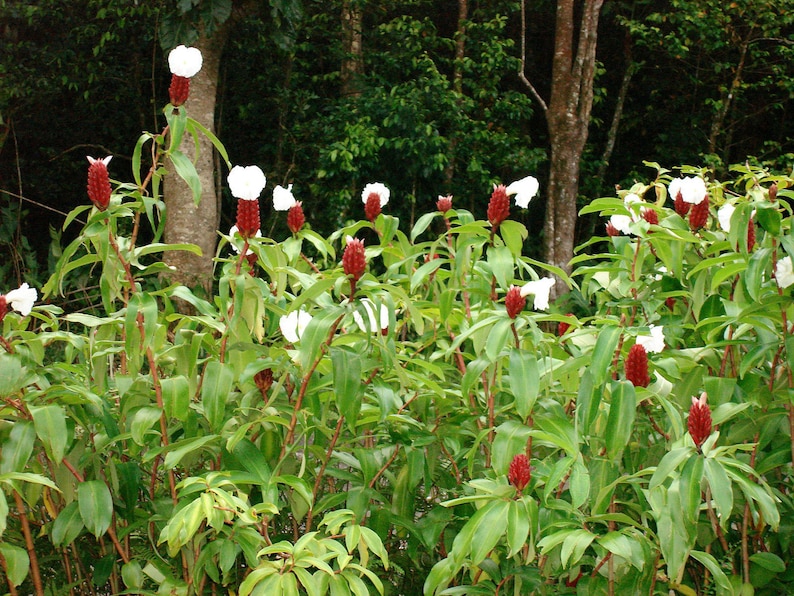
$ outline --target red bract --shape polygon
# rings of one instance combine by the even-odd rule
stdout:
[[[564,321],[560,321],[558,324],[558,328],[557,330],[558,336],[562,336],[567,332],[571,325],[571,324]],[[573,316],[573,313],[568,313],[567,317],[568,316]]]
[[[437,208],[441,213],[445,213],[452,208],[452,196],[450,195],[445,197],[439,196],[437,203]]]
[[[659,219],[658,214],[655,210],[651,209],[645,209],[642,213],[643,218],[650,224],[654,224],[654,225],[659,223]]]
[[[699,399],[693,396],[688,418],[687,425],[689,433],[696,447],[699,449],[712,432],[712,422],[710,408],[706,402],[707,398],[706,393],[702,393]]]
[[[680,192],[679,192],[674,200],[674,206],[676,213],[682,217],[685,217],[689,212],[692,204],[684,201]]]
[[[666,298],[665,303],[670,310],[673,310],[675,306],[676,301],[674,297],[670,297]]]
[[[528,458],[524,453],[515,455],[509,466],[508,477],[509,482],[520,492],[527,486],[531,478],[531,474],[530,463]]]
[[[95,206],[101,211],[106,210],[109,204],[111,195],[111,188],[107,166],[111,158],[107,157],[103,159],[95,159],[91,157],[87,157],[89,164],[87,186],[87,192],[90,199]]]
[[[368,195],[365,205],[365,216],[370,222],[374,222],[377,217],[381,212],[381,199],[379,194],[373,192]]]
[[[508,218],[510,213],[509,206],[509,198],[506,192],[506,187],[502,184],[495,187],[491,196],[487,212],[487,217],[493,228],[497,228],[504,220]]]
[[[696,231],[706,226],[709,210],[709,200],[706,196],[700,203],[693,205],[689,213],[689,222],[691,230]]]
[[[505,304],[508,316],[512,319],[515,319],[520,312],[526,307],[526,298],[521,295],[521,288],[518,286],[512,285],[508,291],[505,300]]]
[[[259,200],[238,199],[236,225],[241,236],[246,239],[255,237],[260,228]]]
[[[297,202],[288,210],[287,219],[287,224],[292,233],[297,233],[302,228],[305,222],[305,217],[302,208],[302,202]]]
[[[755,244],[756,238],[756,232],[755,225],[752,218],[748,223],[747,248],[748,252],[753,250]]]
[[[620,234],[620,232],[611,222],[607,222],[605,225],[607,235],[612,237],[621,235]]]
[[[1,323],[8,311],[7,300],[5,296],[4,295],[0,295],[0,321]]]
[[[639,344],[635,344],[630,349],[625,361],[625,377],[636,387],[647,387],[650,383],[650,378],[648,370],[648,364],[647,353],[643,345]]]
[[[171,83],[169,87],[169,95],[171,103],[174,107],[178,107],[184,104],[188,98],[190,87],[190,78],[172,74]]]
[[[343,269],[345,274],[350,276],[355,283],[363,274],[366,268],[366,262],[364,245],[362,241],[358,239],[349,238],[342,259]]]

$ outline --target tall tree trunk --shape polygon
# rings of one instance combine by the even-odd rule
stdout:
[[[203,135],[199,135],[198,153],[195,157],[195,145],[191,135],[185,134],[180,147],[182,152],[194,161],[202,189],[200,202],[196,206],[190,188],[176,173],[169,160],[166,164],[167,173],[163,186],[163,195],[166,207],[164,238],[167,243],[190,243],[198,245],[202,252],[201,256],[182,251],[170,251],[166,253],[165,263],[175,268],[169,275],[170,281],[192,287],[200,287],[209,293],[213,278],[213,259],[216,249],[218,228],[220,219],[220,198],[216,189],[214,174],[214,147]],[[215,132],[215,112],[220,60],[228,29],[227,23],[218,27],[211,38],[201,34],[194,46],[202,50],[203,66],[199,73],[191,79],[190,96],[184,107],[190,116],[211,131]]]
[[[341,81],[342,87],[341,91],[343,96],[356,96],[361,94],[357,79],[363,72],[362,22],[363,12],[360,1],[354,0],[343,0],[342,5],[341,19],[343,42],[343,58],[341,66]]]
[[[575,239],[580,162],[587,138],[592,106],[598,22],[604,0],[582,0],[581,5],[581,19],[577,27],[574,21],[575,0],[557,0],[554,50],[550,99],[547,106],[525,75],[525,45],[526,41],[525,4],[522,0],[522,62],[520,76],[544,110],[550,137],[550,167],[544,227],[544,250],[546,262],[569,272]],[[555,295],[565,291],[565,285],[558,279]]]

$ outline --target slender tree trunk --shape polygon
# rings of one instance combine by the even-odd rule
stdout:
[[[170,251],[166,253],[165,263],[175,268],[168,276],[170,281],[192,287],[202,287],[205,291],[210,292],[213,276],[213,259],[216,249],[220,210],[220,197],[216,191],[214,175],[214,149],[212,143],[200,134],[197,157],[192,135],[185,134],[179,150],[193,160],[200,180],[202,189],[200,202],[196,206],[190,188],[176,173],[170,161],[166,162],[167,174],[164,181],[163,194],[166,207],[165,241],[169,243],[190,243],[198,245],[202,252],[201,256],[182,251]],[[211,131],[215,131],[215,112],[220,60],[229,27],[225,24],[218,27],[211,39],[202,34],[194,45],[201,50],[203,58],[202,70],[191,80],[190,96],[185,106],[189,115]]]
[[[341,66],[341,81],[342,87],[341,91],[343,96],[359,96],[360,92],[357,79],[363,72],[362,20],[363,12],[360,2],[356,0],[343,0],[342,5],[341,20],[343,40],[343,50],[344,54]]]
[[[720,103],[720,107],[712,123],[709,139],[709,153],[714,154],[717,152],[717,145],[720,135],[723,131],[725,119],[729,112],[736,94],[740,89],[742,83],[748,48],[750,43],[750,35],[742,42],[739,61],[734,72],[734,77],[730,87]]]

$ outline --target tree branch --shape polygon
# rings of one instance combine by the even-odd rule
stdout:
[[[526,62],[526,17],[525,0],[521,0],[521,56],[519,78],[528,88],[531,94],[536,100],[544,111],[544,113],[548,111],[548,107],[546,103],[526,76],[525,72]]]

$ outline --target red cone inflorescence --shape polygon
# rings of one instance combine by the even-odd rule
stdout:
[[[689,222],[691,230],[696,231],[706,226],[709,210],[709,200],[706,196],[700,203],[692,205],[692,207],[689,213]]]
[[[273,383],[273,371],[269,368],[265,368],[254,375],[254,381],[257,387],[260,391],[263,397],[267,398],[267,394]]]
[[[659,218],[658,214],[655,210],[651,209],[645,209],[642,213],[643,218],[650,224],[657,225],[659,222]]]
[[[768,191],[768,197],[771,202],[774,202],[776,199],[778,188],[776,183],[773,183],[770,187]]]
[[[625,360],[625,377],[636,387],[647,387],[650,383],[650,378],[648,370],[648,362],[647,353],[643,345],[639,344],[635,344],[631,348]]]
[[[190,87],[190,78],[172,74],[171,83],[169,87],[169,95],[171,103],[174,107],[178,107],[184,104],[188,98]]]
[[[350,238],[348,241],[342,257],[342,261],[344,273],[350,276],[355,283],[364,273],[366,268],[366,262],[364,245],[361,240]]]
[[[687,423],[688,430],[695,445],[699,450],[702,445],[712,432],[712,422],[710,408],[706,402],[707,398],[706,393],[702,393],[699,399],[693,396]]]
[[[503,221],[509,217],[510,211],[509,198],[504,185],[499,185],[495,187],[491,196],[487,212],[488,220],[494,229],[498,227]]]
[[[89,162],[87,188],[88,195],[93,204],[101,211],[106,210],[109,204],[111,195],[111,188],[107,166],[111,158],[95,159],[91,157],[87,157]]]
[[[246,239],[255,237],[260,228],[259,200],[238,199],[236,225],[241,236]]]
[[[756,240],[756,232],[755,225],[752,218],[748,223],[747,248],[748,252],[752,251],[754,247]]]
[[[610,222],[612,221],[608,221],[605,225],[605,230],[607,235],[612,237],[620,235],[620,231]]]
[[[7,299],[4,295],[0,295],[0,321],[1,323],[8,311]]]
[[[684,201],[681,192],[679,192],[674,199],[674,208],[677,214],[683,218],[688,214],[692,205],[689,203]]]
[[[302,228],[305,222],[305,217],[302,208],[302,202],[299,201],[289,208],[287,216],[287,224],[292,233],[297,233]]]
[[[531,472],[529,459],[524,453],[515,455],[510,464],[508,474],[508,481],[520,492],[528,485],[531,477]]]
[[[564,321],[560,321],[558,324],[557,334],[561,337],[562,336],[567,332],[571,325],[568,323]],[[573,316],[573,313],[568,313],[567,316]]]
[[[449,195],[444,197],[440,196],[437,201],[437,208],[441,213],[445,213],[452,208],[452,197],[453,196]]]
[[[368,195],[365,205],[365,216],[370,222],[374,222],[377,217],[381,212],[381,199],[378,193],[373,192]]]
[[[526,305],[526,298],[521,295],[521,288],[518,286],[512,285],[508,291],[505,300],[505,304],[508,316],[512,319],[516,318],[520,312],[522,312]]]
[[[670,297],[666,298],[665,303],[670,310],[673,310],[675,306],[676,301],[674,297]]]

